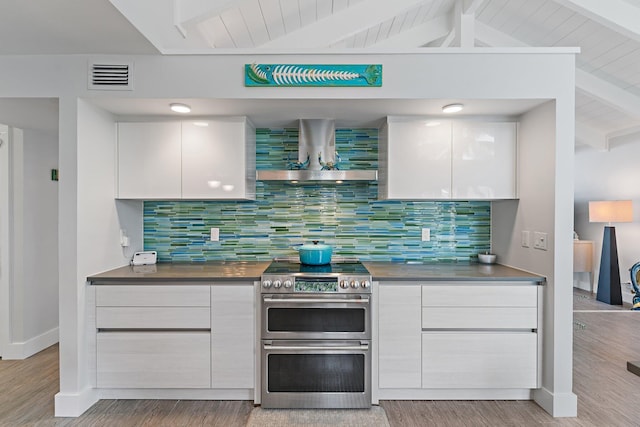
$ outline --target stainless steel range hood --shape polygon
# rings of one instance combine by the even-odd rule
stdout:
[[[336,164],[335,133],[335,121],[331,119],[299,119],[298,164],[294,166],[301,169],[285,170],[257,170],[256,175],[258,180],[267,181],[288,181],[300,183],[348,181],[377,181],[377,170],[323,170],[323,164]]]

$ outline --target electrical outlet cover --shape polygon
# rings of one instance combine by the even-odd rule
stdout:
[[[534,235],[534,248],[542,250],[547,250],[547,233],[539,232],[535,232]]]

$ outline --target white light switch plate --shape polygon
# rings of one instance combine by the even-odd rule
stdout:
[[[421,240],[424,241],[430,241],[430,229],[428,228],[422,228],[422,236]]]
[[[521,236],[521,246],[526,248],[530,247],[530,232],[528,231],[522,231]]]
[[[219,241],[219,228],[211,228],[210,231],[210,241]]]

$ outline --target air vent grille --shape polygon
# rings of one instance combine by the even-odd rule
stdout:
[[[133,63],[128,63],[112,64],[101,62],[94,62],[89,65],[89,89],[104,90],[132,90],[132,75]]]

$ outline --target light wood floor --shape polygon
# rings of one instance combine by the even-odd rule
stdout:
[[[640,398],[640,378],[626,370],[627,360],[640,360],[640,312],[631,312],[627,307],[614,307],[598,302],[587,292],[576,290],[574,296],[574,391],[578,396],[578,418],[554,419],[532,402],[490,401],[381,401],[392,427],[427,426],[581,426],[614,427],[640,426],[640,413],[637,409]],[[79,418],[54,418],[53,397],[58,390],[58,346],[53,346],[24,361],[0,361],[0,427],[42,426],[219,426],[232,427],[246,425],[253,404],[245,401],[108,400],[99,402]]]

